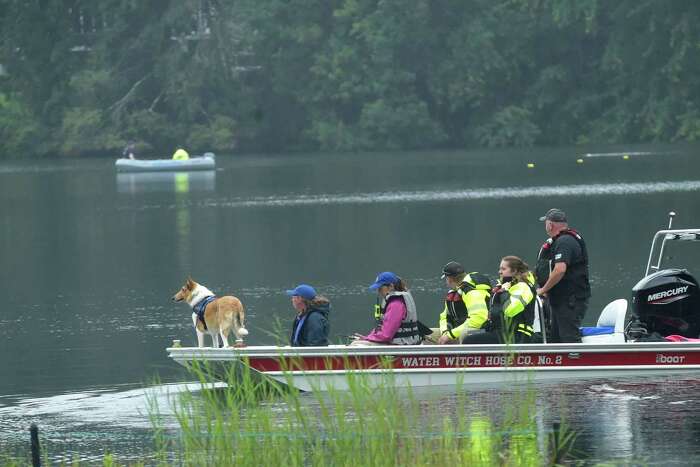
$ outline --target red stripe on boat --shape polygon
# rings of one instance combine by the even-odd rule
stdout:
[[[388,356],[304,357],[249,357],[250,367],[262,372],[291,370],[292,371],[345,370],[386,369],[439,369],[472,368],[525,367],[539,368],[544,367],[580,367],[584,366],[595,367],[618,366],[675,366],[700,365],[700,352],[653,351],[655,352],[602,352],[590,353],[582,352],[495,354],[491,353],[460,355],[414,355]]]

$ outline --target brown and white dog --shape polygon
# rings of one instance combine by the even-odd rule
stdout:
[[[178,292],[172,297],[173,301],[179,302],[184,301],[193,309],[192,318],[197,335],[198,347],[204,347],[204,335],[209,334],[212,339],[212,347],[218,347],[218,337],[220,334],[224,347],[229,347],[228,336],[232,329],[238,339],[242,339],[248,332],[244,325],[245,317],[244,308],[240,300],[233,296],[216,297],[209,289],[189,278]]]

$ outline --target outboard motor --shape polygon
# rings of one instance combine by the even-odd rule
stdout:
[[[665,336],[674,334],[692,338],[698,338],[700,334],[700,292],[697,281],[686,269],[665,269],[657,272],[643,278],[633,287],[632,306],[632,321],[638,320],[636,331],[640,334],[645,333],[637,326],[642,325],[648,334],[655,332]]]

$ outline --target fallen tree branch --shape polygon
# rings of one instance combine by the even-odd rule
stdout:
[[[114,115],[121,112],[123,108],[129,100],[135,93],[139,86],[149,77],[150,73],[149,73],[132,85],[129,91],[120,99],[106,109]]]

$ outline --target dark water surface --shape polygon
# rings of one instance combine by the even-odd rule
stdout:
[[[106,449],[121,455],[137,455],[150,445],[144,385],[158,378],[167,384],[188,380],[163,350],[175,338],[194,345],[195,339],[187,306],[169,300],[188,275],[218,293],[235,293],[247,307],[251,344],[273,344],[288,327],[293,314],[284,290],[307,281],[333,301],[332,334],[339,343],[347,333],[369,331],[374,296],[366,289],[378,272],[391,269],[406,279],[413,290],[422,322],[437,324],[444,287],[439,270],[448,260],[459,260],[468,269],[495,274],[501,256],[514,253],[532,264],[545,234],[538,217],[551,207],[566,209],[572,226],[583,232],[589,246],[594,294],[585,324],[592,324],[604,305],[615,298],[626,298],[644,271],[652,234],[667,225],[667,211],[677,211],[677,227],[700,227],[700,164],[695,147],[639,147],[580,149],[568,148],[519,151],[219,157],[217,172],[182,174],[115,174],[112,160],[5,162],[0,165],[0,245],[2,253],[0,273],[4,294],[0,318],[0,448],[22,449],[30,421],[43,425],[55,458],[94,458]],[[670,458],[680,465],[700,458],[698,415],[700,380],[655,380],[640,383],[596,382],[542,387],[538,395],[543,407],[563,407],[573,428],[581,433],[578,448],[592,459],[642,459],[651,464]],[[685,247],[669,251],[669,265],[683,266],[698,274],[700,248]],[[484,390],[486,411],[497,410],[502,391]],[[181,385],[164,384],[153,391],[177,392]]]

